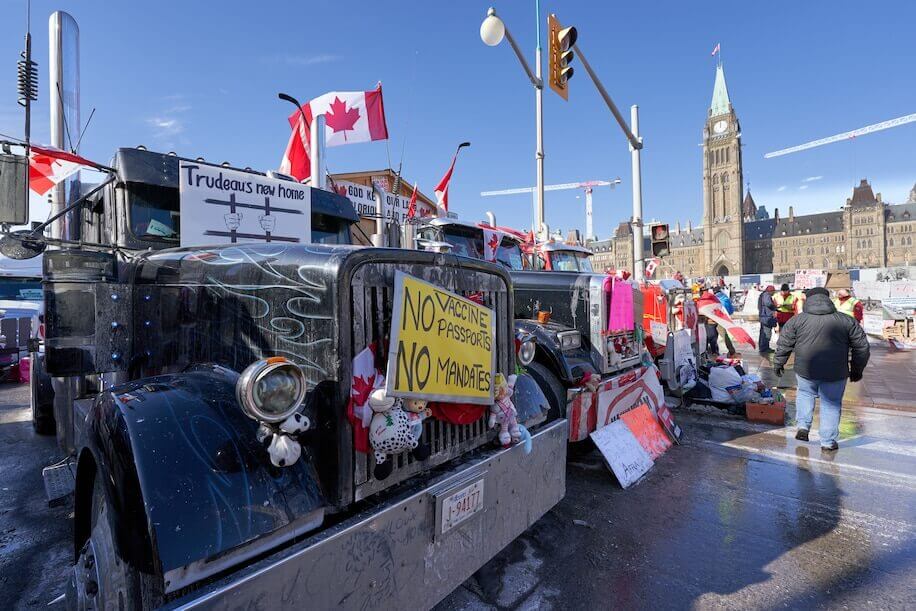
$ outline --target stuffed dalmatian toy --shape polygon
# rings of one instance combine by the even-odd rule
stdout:
[[[272,464],[278,467],[284,467],[291,466],[296,463],[301,455],[302,449],[297,436],[310,428],[310,422],[309,418],[300,413],[295,413],[277,426],[272,426],[262,422],[258,429],[257,438],[267,449]]]
[[[368,404],[373,413],[369,429],[369,439],[374,452],[376,464],[374,475],[377,480],[382,480],[388,477],[393,469],[392,461],[387,460],[389,455],[394,455],[406,450],[414,450],[418,447],[422,426],[418,428],[412,420],[411,414],[404,409],[402,401],[388,396],[385,388],[378,388],[369,395]]]

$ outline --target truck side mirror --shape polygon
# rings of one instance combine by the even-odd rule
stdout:
[[[14,226],[27,224],[29,219],[29,202],[26,182],[27,178],[28,161],[25,156],[5,153],[0,153],[0,224],[6,224]]]
[[[21,260],[31,259],[38,256],[43,253],[48,244],[40,233],[34,234],[27,229],[8,233],[0,237],[0,253],[12,259]]]

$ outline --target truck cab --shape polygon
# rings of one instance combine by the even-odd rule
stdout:
[[[366,608],[430,608],[558,502],[565,492],[566,421],[546,422],[548,401],[530,376],[515,376],[512,280],[504,267],[445,253],[350,246],[350,226],[358,217],[348,199],[272,175],[137,149],[119,149],[108,181],[70,216],[79,238],[46,240],[60,248],[45,251],[42,282],[47,321],[43,363],[53,395],[33,385],[41,396],[34,409],[51,410],[65,460],[45,470],[46,489],[61,496],[73,492],[74,556],[68,603],[77,608],[225,607],[346,606]],[[519,425],[525,425],[530,444],[497,444],[485,401],[456,402],[457,383],[438,391],[413,418],[407,415],[407,401],[385,395],[395,317],[404,276],[457,300],[473,301],[492,317],[489,368],[478,379],[508,378]],[[237,178],[305,192],[311,208],[311,235],[255,243],[183,244],[181,168],[191,162]],[[375,427],[397,426],[399,446]],[[30,248],[45,238],[29,235]]]
[[[538,244],[532,248],[533,270],[593,273],[594,271],[590,258],[592,254],[588,249],[577,245],[567,244],[560,242],[552,241]]]

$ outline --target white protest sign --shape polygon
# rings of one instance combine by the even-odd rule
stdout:
[[[368,217],[373,218],[378,216],[377,206],[372,187],[345,181],[334,181],[337,193],[346,197],[352,202],[357,213],[361,217]],[[402,225],[405,221],[408,213],[410,197],[383,192],[386,219],[396,221]],[[423,210],[430,208],[418,200],[416,215],[421,216]]]
[[[622,420],[617,420],[595,431],[589,435],[603,456],[607,464],[617,477],[622,487],[627,488],[637,481],[650,470],[654,463],[651,457],[634,436],[632,432]]]
[[[666,324],[652,320],[650,322],[650,334],[653,341],[656,345],[666,345],[668,334],[668,328]]]
[[[291,243],[311,243],[311,189],[298,183],[273,179],[256,174],[188,161],[180,161],[179,168],[181,231],[181,246],[217,245],[252,242]]]
[[[824,287],[826,284],[827,276],[825,270],[809,269],[796,270],[794,284],[795,289],[806,289],[818,287]]]

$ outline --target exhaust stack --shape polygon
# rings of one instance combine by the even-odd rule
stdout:
[[[75,145],[81,131],[80,104],[79,28],[74,18],[66,12],[56,11],[49,17],[49,69],[50,73],[48,95],[50,110],[50,145],[69,152]],[[76,173],[53,189],[51,199],[51,215],[58,213],[80,196],[80,181]],[[51,224],[50,237],[71,240],[79,240],[81,211],[75,209]]]

